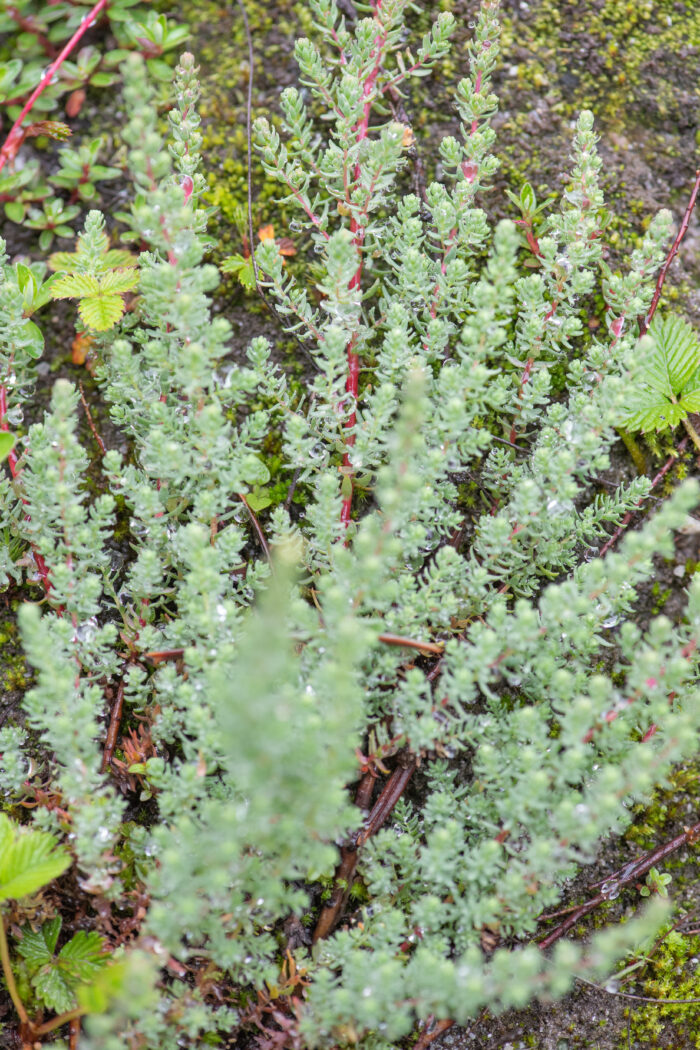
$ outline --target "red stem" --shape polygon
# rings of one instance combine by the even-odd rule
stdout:
[[[38,573],[47,595],[49,594],[51,587],[49,579],[49,572],[44,559],[32,543],[32,550]],[[3,383],[0,387],[0,430],[7,432],[9,428],[6,418],[7,406],[7,393],[5,385]],[[17,458],[13,449],[7,457],[8,464],[13,480],[18,476],[17,463]],[[26,505],[26,500],[22,498],[22,503]],[[26,515],[27,520],[30,520],[28,515]]]
[[[696,823],[674,839],[656,848],[624,866],[604,881],[608,883],[617,883],[619,887],[629,884],[642,875],[646,874],[651,868],[684,845],[695,843],[700,836],[700,823]],[[607,894],[601,893],[578,907],[565,920],[537,944],[542,951],[546,950],[577,923],[583,917],[602,903],[610,899],[609,890]]]
[[[85,16],[80,25],[41,78],[40,82],[29,97],[17,119],[11,129],[0,151],[0,171],[4,167],[5,163],[12,158],[20,147],[24,138],[26,130],[21,127],[22,123],[36,101],[51,82],[54,75],[78,42],[93,24],[97,16],[108,6],[109,0],[98,0],[90,12]]]
[[[649,311],[638,327],[640,337],[645,334],[656,311],[667,272],[678,251],[681,242],[688,228],[690,219],[700,188],[700,168],[695,173],[695,181],[687,207],[682,220],[680,228],[659,274],[654,294]]]
[[[650,491],[653,490],[671,468],[678,458],[678,454],[682,453],[689,440],[686,436],[679,444],[675,454],[670,456],[662,468],[652,480]],[[634,512],[631,511],[626,514],[617,530],[613,534],[605,543],[600,552],[599,557],[603,557],[612,548],[631,522]],[[643,503],[643,498],[636,502],[637,507]]]
[[[511,445],[516,443],[518,435],[515,424],[520,410],[520,406],[523,396],[525,387],[529,379],[532,368],[534,364],[534,358],[530,357],[526,362],[521,378],[517,401],[517,407],[516,416],[513,422],[510,433],[509,438]],[[553,306],[548,317],[554,312],[555,304]]]
[[[365,100],[362,116],[355,130],[357,144],[367,137],[372,106],[372,95],[381,67],[381,62],[386,33],[382,30],[377,35],[374,42],[374,65],[363,85],[363,96]],[[347,369],[346,391],[356,401],[359,389],[359,357],[355,350],[358,333],[354,333],[347,346]],[[348,478],[351,486],[349,495],[343,499],[341,507],[341,523],[346,529],[350,522],[352,511],[352,482],[353,472],[348,451],[354,444],[354,433],[349,433],[345,440],[346,450],[343,457],[344,476]],[[358,263],[356,271],[349,284],[349,290],[360,289],[363,265],[362,252],[364,237],[364,226],[360,226],[354,215],[351,220],[351,229],[358,254]],[[351,431],[357,421],[354,409],[345,423],[345,429]],[[355,164],[354,181],[358,184],[361,171],[359,161]],[[378,0],[373,4],[375,15],[381,7],[382,0]]]

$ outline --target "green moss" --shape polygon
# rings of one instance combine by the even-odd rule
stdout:
[[[2,693],[22,692],[26,690],[29,678],[29,673],[19,640],[17,625],[11,619],[0,620],[0,685]]]
[[[635,987],[638,993],[659,1000],[700,999],[700,937],[681,933],[669,927],[653,947],[642,968],[637,972]],[[635,1004],[634,1009],[628,1012],[630,1035],[637,1045],[648,1046],[700,1047],[700,1002],[683,1004],[671,1003],[665,1006],[648,1003]],[[621,1047],[629,1045],[626,1035]]]
[[[656,791],[650,804],[646,807],[639,807],[634,811],[635,821],[625,835],[626,840],[645,850],[653,848],[663,841],[669,829],[686,824],[688,817],[688,800],[696,795],[700,778],[700,763],[687,765],[678,769],[670,776],[667,786]],[[686,862],[679,859],[679,855],[671,855],[663,864],[669,870]]]

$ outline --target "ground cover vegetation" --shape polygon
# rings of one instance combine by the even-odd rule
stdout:
[[[667,919],[665,859],[700,836],[697,824],[625,865],[563,919],[556,911],[568,882],[697,747],[700,584],[692,575],[682,616],[637,625],[638,590],[654,578],[653,556],[672,554],[674,530],[687,528],[700,494],[693,480],[674,485],[635,531],[625,527],[677,461],[605,492],[599,482],[619,433],[685,430],[680,451],[698,441],[691,415],[700,408],[700,348],[691,326],[663,310],[662,280],[688,222],[674,236],[669,212],[655,216],[622,270],[610,267],[593,114],[584,110],[572,128],[568,183],[560,201],[538,202],[529,182],[508,192],[512,217],[492,224],[482,204],[499,165],[491,78],[499,53],[498,0],[483,0],[453,98],[462,132],[439,143],[440,179],[425,183],[403,99],[410,83],[446,59],[456,22],[443,11],[418,43],[405,39],[406,0],[376,0],[349,15],[335,0],[308,0],[311,35],[295,45],[300,84],[281,93],[282,120],[257,119],[250,143],[287,208],[296,208],[297,252],[243,212],[248,250],[221,266],[263,297],[303,360],[303,381],[285,371],[265,337],[240,346],[212,302],[221,274],[211,263],[196,57],[180,54],[164,122],[158,110],[166,64],[159,57],[183,39],[162,14],[148,20],[162,52],[122,53],[124,166],[133,187],[117,218],[84,208],[76,241],[54,252],[67,208],[88,206],[113,169],[96,169],[96,139],[63,153],[51,183],[64,193],[42,226],[24,190],[26,124],[13,125],[1,153],[16,220],[40,231],[35,258],[2,262],[0,290],[1,583],[12,597],[31,675],[19,716],[1,728],[0,957],[7,994],[7,1023],[22,1042],[89,1048],[221,1045],[291,1048],[425,1046],[449,1025],[565,993],[576,979],[604,980]],[[83,391],[58,378],[43,418],[23,428],[35,394],[49,302],[75,308],[76,342],[92,356],[95,400],[109,407],[109,438],[103,440]],[[37,41],[74,43],[98,16],[130,5],[52,6],[48,33],[41,5],[26,5],[22,29]],[[584,939],[565,937],[584,916],[631,887],[639,912]],[[52,90],[48,75],[17,102],[17,121]],[[80,403],[89,423],[89,446],[78,439]],[[599,300],[600,326],[583,322]]]

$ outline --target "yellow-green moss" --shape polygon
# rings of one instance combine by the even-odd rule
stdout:
[[[666,934],[651,953],[643,967],[636,973],[635,988],[637,994],[660,1000],[700,999],[700,937],[679,932],[668,928]],[[649,1003],[636,1003],[627,1013],[631,1039],[637,1045],[651,1048],[659,1046],[691,1048],[700,1046],[700,1003],[657,1005]],[[629,1045],[626,1035],[620,1044],[621,1048]]]

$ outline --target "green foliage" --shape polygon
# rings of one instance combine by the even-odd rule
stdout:
[[[249,292],[256,288],[255,275],[252,257],[245,257],[240,254],[236,254],[227,258],[221,263],[220,268],[222,273],[236,276],[241,285]]]
[[[120,168],[108,167],[97,163],[97,159],[103,147],[102,139],[97,138],[74,149],[65,148],[59,151],[58,158],[60,167],[57,173],[49,177],[50,184],[72,191],[83,200],[92,200],[98,194],[94,183],[117,178],[121,175]]]
[[[275,1021],[284,1047],[328,1048],[352,1042],[387,1050],[429,1016],[460,1020],[566,992],[577,974],[602,975],[667,913],[657,898],[643,917],[602,932],[587,947],[563,941],[550,958],[528,942],[572,875],[681,759],[697,749],[700,580],[691,582],[682,623],[658,616],[644,629],[636,625],[636,600],[699,498],[697,484],[681,485],[651,518],[603,560],[596,547],[650,489],[646,477],[599,494],[640,348],[636,318],[647,314],[671,219],[666,212],[654,219],[624,274],[606,266],[601,235],[607,224],[592,115],[584,111],[574,128],[571,171],[560,206],[540,205],[527,184],[513,201],[521,217],[492,226],[478,199],[497,172],[491,82],[498,49],[497,3],[484,0],[456,95],[461,132],[440,143],[442,175],[419,195],[401,191],[409,128],[386,117],[386,100],[445,56],[455,20],[443,11],[415,53],[405,48],[405,0],[382,4],[349,28],[332,0],[309,0],[319,44],[301,39],[295,49],[306,93],[285,89],[280,127],[259,120],[254,131],[263,165],[291,207],[316,264],[285,268],[277,243],[267,237],[255,252],[263,286],[309,358],[310,372],[303,391],[280,369],[269,341],[257,336],[243,354],[211,301],[219,273],[208,263],[195,58],[186,52],[178,65],[166,143],[144,60],[125,60],[128,167],[134,186],[126,236],[145,245],[138,258],[139,297],[125,314],[122,297],[138,280],[132,257],[109,247],[100,213],[90,212],[76,252],[53,255],[50,296],[78,298],[82,320],[96,331],[97,380],[115,435],[92,471],[78,436],[76,390],[59,379],[47,414],[17,441],[20,457],[0,491],[1,526],[24,545],[22,559],[5,552],[4,577],[39,583],[41,598],[18,613],[23,645],[36,676],[22,703],[43,768],[21,780],[23,735],[0,737],[8,762],[3,790],[34,794],[34,824],[70,837],[81,887],[103,910],[111,899],[139,938],[100,974],[98,938],[89,931],[62,959],[53,925],[28,935],[29,958],[50,980],[37,989],[48,1005],[77,1001],[96,1012],[85,1024],[85,1050],[203,1045]],[[36,337],[24,313],[26,299],[39,302],[41,276],[2,266],[0,391],[13,410],[31,397]],[[314,881],[334,891],[340,844],[354,855],[361,886],[347,885],[350,913],[312,948],[286,931],[316,925]],[[421,766],[414,796],[370,827],[348,791],[368,767],[378,776]],[[580,303],[596,293],[607,305],[607,328],[591,338]],[[105,749],[105,723],[123,701],[121,738]],[[172,41],[155,18],[145,34],[153,50]],[[479,494],[464,512],[465,477]],[[482,946],[487,929],[499,942],[493,953]]]
[[[669,873],[659,872],[657,868],[652,867],[646,877],[646,885],[640,889],[641,896],[650,896],[653,892],[662,897],[668,897],[668,884],[672,881],[672,877]]]
[[[688,412],[700,412],[700,341],[691,326],[679,317],[671,316],[662,320],[656,316],[649,327],[649,338],[641,342],[639,347],[640,365],[634,372],[635,385],[629,406],[629,414],[624,417],[623,424],[630,429],[645,432],[672,428],[687,418]]]
[[[4,460],[8,457],[14,446],[15,442],[15,436],[5,431],[0,433],[0,460]]]
[[[67,852],[59,847],[53,835],[39,831],[19,830],[5,814],[0,814],[0,901],[15,899],[33,894],[60,875],[70,866],[71,860]]]
[[[84,233],[78,239],[76,253],[54,253],[49,260],[51,268],[61,271],[49,287],[51,299],[78,298],[78,309],[81,319],[87,328],[100,332],[112,329],[122,316],[125,309],[124,294],[137,286],[139,278],[135,260],[128,251],[116,249],[110,250],[108,237],[104,230],[104,219],[100,212],[92,211],[87,216]]]
[[[42,925],[38,931],[26,926],[22,932],[22,938],[17,945],[17,952],[24,961],[24,970],[38,1000],[41,1004],[57,1013],[62,1013],[73,1009],[77,1003],[76,995],[83,984],[89,984],[101,968],[105,967],[104,941],[96,932],[80,930],[56,952],[56,947],[62,923],[61,918],[57,916]]]
[[[91,34],[92,43],[81,43],[62,63],[59,70],[33,105],[29,122],[24,125],[26,135],[64,139],[71,135],[71,126],[45,118],[60,107],[70,121],[79,114],[88,92],[106,88],[117,88],[121,81],[121,71],[125,57],[134,49],[146,58],[150,74],[165,84],[172,79],[172,67],[163,56],[182,44],[188,35],[188,28],[144,6],[150,0],[112,0],[100,14],[98,31]],[[0,195],[7,220],[40,231],[38,241],[42,254],[49,250],[55,237],[73,237],[72,221],[82,212],[76,200],[96,203],[99,196],[96,183],[119,176],[120,168],[96,163],[102,145],[99,139],[89,139],[73,148],[58,150],[59,169],[37,157],[17,163],[13,157],[0,174]],[[18,0],[0,7],[0,103],[9,128],[44,75],[48,65],[81,25],[93,5],[87,2],[46,4],[40,0]],[[51,196],[52,186],[69,193],[68,201]]]

